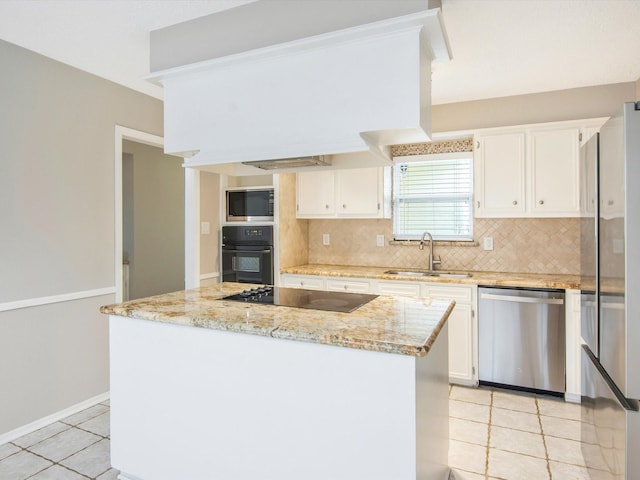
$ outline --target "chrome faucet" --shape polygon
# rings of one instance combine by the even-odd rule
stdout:
[[[419,246],[420,249],[423,250],[426,237],[428,237],[429,241],[429,272],[432,272],[434,269],[434,264],[441,264],[441,260],[439,256],[434,259],[433,250],[433,238],[430,232],[425,231],[422,236]]]

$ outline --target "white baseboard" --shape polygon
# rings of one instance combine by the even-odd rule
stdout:
[[[477,388],[479,385],[477,380],[473,380],[463,379],[456,377],[451,377],[450,375],[449,380],[449,384],[452,385],[457,385],[467,387],[472,387]]]
[[[110,392],[105,392],[105,393],[98,395],[48,416],[0,435],[0,445],[2,445],[18,438],[22,436],[33,432],[50,424],[65,418],[110,398]]]
[[[142,480],[137,477],[131,476],[127,474],[121,473],[117,476],[117,479],[120,480]]]
[[[581,395],[579,394],[572,393],[566,392],[564,396],[566,402],[581,404]]]
[[[220,277],[220,273],[218,272],[213,272],[211,273],[201,274],[199,278],[201,279],[199,280],[206,280]]]

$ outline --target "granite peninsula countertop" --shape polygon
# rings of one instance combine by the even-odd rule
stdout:
[[[298,266],[282,268],[279,273],[284,274],[312,275],[321,276],[361,278],[384,280],[409,281],[418,281],[438,283],[495,286],[534,288],[573,289],[580,289],[580,275],[558,274],[542,274],[472,271],[464,273],[471,273],[472,277],[464,278],[412,276],[383,273],[388,270],[411,270],[411,268],[354,266],[344,265],[306,264]]]
[[[101,313],[157,322],[263,336],[351,348],[415,356],[425,356],[437,337],[454,306],[455,302],[381,295],[351,313],[340,313],[289,307],[220,300],[225,296],[237,293],[253,285],[226,282],[210,286],[160,295],[101,307]]]

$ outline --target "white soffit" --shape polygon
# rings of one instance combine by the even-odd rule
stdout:
[[[374,153],[391,144],[427,141],[430,135],[429,68],[432,53],[441,60],[449,59],[438,8],[245,52],[156,72],[151,77],[165,86],[165,151],[170,152],[200,152],[188,164],[194,166],[234,162],[367,152]],[[431,48],[425,37],[439,39],[440,48]]]

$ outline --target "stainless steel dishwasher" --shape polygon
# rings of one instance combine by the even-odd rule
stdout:
[[[479,379],[481,384],[507,386],[528,390],[565,393],[565,325],[564,290],[543,290],[488,287],[479,287],[478,321],[479,325]]]

